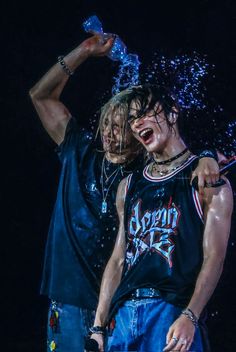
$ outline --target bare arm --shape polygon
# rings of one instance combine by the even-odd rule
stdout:
[[[125,258],[125,254],[126,244],[124,226],[124,197],[125,193],[126,179],[121,181],[117,193],[116,202],[117,210],[119,218],[119,229],[118,234],[113,252],[111,257],[107,264],[106,268],[103,275],[99,298],[99,301],[96,313],[95,319],[94,326],[105,326],[108,316],[110,304],[113,296],[120,282]],[[91,337],[96,340],[99,344],[100,351],[103,351],[103,340],[102,336],[94,333]]]
[[[226,184],[218,188],[210,188],[204,189],[204,208],[205,226],[203,240],[203,253],[204,257],[202,266],[196,282],[195,290],[189,303],[188,306],[198,318],[210,298],[217,284],[222,272],[228,241],[230,231],[231,217],[233,206],[233,200],[231,188],[228,182]],[[187,341],[187,347],[190,348],[194,335],[195,329],[192,323],[185,315],[181,315],[172,325],[169,330],[167,337],[168,346],[166,347],[165,351],[171,351],[175,342],[172,338],[174,336]],[[180,346],[180,340],[174,348],[179,351],[185,351],[186,346]]]
[[[222,272],[225,258],[230,230],[232,210],[233,208],[233,200],[231,188],[228,180],[225,185],[218,188],[209,188],[204,190],[204,211],[205,225],[203,241],[203,250],[204,258],[202,267],[197,280],[195,290],[191,300],[189,306],[198,317],[211,296],[217,284]]]
[[[58,62],[50,69],[30,91],[29,93],[36,110],[44,127],[54,141],[59,144],[63,141],[66,127],[71,115],[69,111],[60,100],[60,96],[67,82],[69,77],[63,70],[60,64]],[[112,38],[108,39],[104,44],[101,37],[96,35],[91,37],[80,44],[80,45],[63,58],[66,64],[72,72],[87,59],[92,56],[105,56],[109,51],[113,42]]]

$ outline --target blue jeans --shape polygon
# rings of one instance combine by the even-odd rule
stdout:
[[[88,335],[89,329],[93,324],[95,313],[94,311],[66,304],[63,304],[52,301],[49,311],[48,320],[48,347],[47,351],[64,352],[84,352],[84,345],[85,337]]]
[[[169,328],[172,324],[179,316],[181,312],[181,308],[172,305],[164,301],[160,297],[156,298],[149,298],[133,300],[127,300],[124,304],[118,311],[115,317],[115,327],[108,338],[107,345],[107,352],[117,351],[162,352],[166,344],[166,336]],[[196,352],[203,352],[202,344],[199,329],[196,329],[194,340],[192,345],[189,351]]]

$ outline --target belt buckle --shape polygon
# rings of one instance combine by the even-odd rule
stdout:
[[[150,288],[150,297],[154,297],[155,293],[155,292],[154,288]]]
[[[155,289],[153,288],[138,288],[140,289],[136,289],[133,293],[132,296],[131,296],[133,300],[137,299],[138,298],[151,298],[157,296],[157,293]]]

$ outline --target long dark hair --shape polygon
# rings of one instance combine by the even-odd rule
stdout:
[[[116,113],[122,116],[120,129],[122,137],[122,142],[121,149],[125,147],[126,134],[131,132],[129,124],[130,120],[133,118],[130,114],[131,103],[135,101],[137,109],[135,116],[135,118],[139,118],[149,111],[153,110],[156,115],[162,111],[167,121],[169,127],[172,128],[173,124],[168,118],[171,113],[180,114],[180,109],[172,93],[167,88],[156,85],[145,84],[145,85],[134,86],[122,91],[111,98],[102,108],[99,123],[98,130],[102,136],[104,125],[106,119],[111,120]],[[143,151],[143,147],[134,139],[133,145],[137,148],[137,152]]]
[[[135,100],[136,110],[135,116],[127,115],[128,121],[130,121],[135,118],[139,118],[146,114],[146,113],[150,111],[154,111],[155,116],[161,112],[163,112],[167,122],[169,128],[173,128],[173,123],[169,117],[171,113],[180,115],[180,108],[173,94],[166,88],[161,86],[155,85],[145,84],[147,85],[136,86],[131,88],[131,92],[129,95],[129,111],[130,109],[130,103]]]

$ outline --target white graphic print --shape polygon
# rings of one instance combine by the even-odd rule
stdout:
[[[170,198],[169,206],[163,206],[153,211],[148,210],[142,215],[140,210],[141,206],[141,200],[138,201],[134,207],[128,225],[128,246],[126,254],[126,260],[129,268],[133,265],[139,256],[145,251],[155,251],[167,260],[170,268],[172,267],[172,252],[174,251],[175,245],[171,237],[172,235],[176,235],[178,222],[180,217],[180,212]]]

